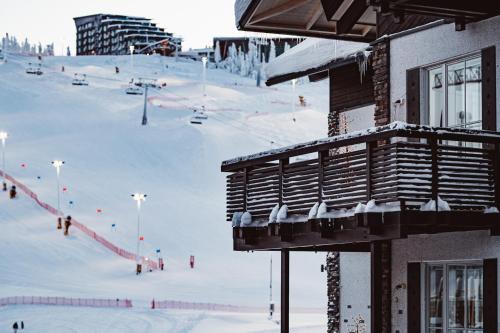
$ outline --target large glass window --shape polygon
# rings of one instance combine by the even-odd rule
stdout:
[[[427,96],[428,120],[430,125],[444,127],[456,127],[481,129],[481,63],[481,58],[476,56],[462,60],[443,64],[427,69],[427,85],[428,89]]]
[[[427,266],[426,279],[426,332],[431,333],[476,333],[483,332],[483,270],[481,265],[475,264],[431,264]]]

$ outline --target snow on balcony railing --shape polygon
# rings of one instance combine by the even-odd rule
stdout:
[[[222,171],[231,172],[227,177],[227,220],[243,224],[243,214],[247,212],[245,220],[253,220],[252,225],[265,225],[273,219],[273,211],[285,210],[291,222],[307,221],[313,207],[321,204],[324,214],[345,215],[354,212],[356,205],[374,200],[376,204],[417,209],[431,200],[436,201],[440,198],[449,203],[451,209],[483,211],[488,208],[500,206],[500,133],[480,130],[437,128],[396,122],[389,125],[355,132],[242,157],[223,162]],[[358,145],[357,149],[352,149],[353,145]]]

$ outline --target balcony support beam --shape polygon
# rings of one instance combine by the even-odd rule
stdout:
[[[289,333],[289,251],[286,249],[281,250],[281,319],[280,326],[281,328],[280,333]]]

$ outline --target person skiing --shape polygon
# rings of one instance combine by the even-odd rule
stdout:
[[[65,72],[65,68],[64,65],[62,65],[61,70],[61,72]]]
[[[64,227],[65,225],[64,235],[67,236],[68,236],[69,232],[69,228],[71,225],[71,216],[68,215],[66,219],[65,220]]]
[[[14,332],[15,333],[16,333],[19,327],[17,322],[15,322],[12,327]]]
[[[57,222],[57,229],[62,229],[62,218],[60,217],[58,217]]]
[[[15,184],[14,186],[13,184],[12,186],[9,193],[10,197],[10,199],[12,199],[16,198],[17,193],[16,188]]]
[[[20,324],[21,330],[24,330],[24,323],[25,322],[21,321],[21,326]]]
[[[118,66],[115,66],[115,73],[118,74],[119,74],[120,71]]]

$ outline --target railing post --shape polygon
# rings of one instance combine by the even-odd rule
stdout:
[[[289,163],[289,159],[287,158],[285,159],[280,159],[279,164],[279,206],[281,207],[283,204],[283,185],[285,166]]]
[[[500,209],[500,143],[496,143],[494,147],[493,159],[494,167],[494,176],[495,196],[495,203],[497,208]]]
[[[438,142],[436,138],[432,137],[429,141],[431,152],[431,170],[432,174],[431,187],[431,194],[432,198],[435,202],[436,207],[436,211],[438,211],[438,194],[439,196],[438,189],[439,184],[438,163]]]
[[[372,158],[373,150],[376,146],[377,142],[376,141],[366,142],[366,189],[367,201],[370,201],[372,196]]]
[[[323,191],[324,171],[324,160],[327,155],[328,157],[328,151],[319,151],[318,154],[318,202],[322,203],[323,199]]]
[[[248,168],[244,168],[243,173],[243,211],[246,212],[247,210],[247,193],[248,175]]]

